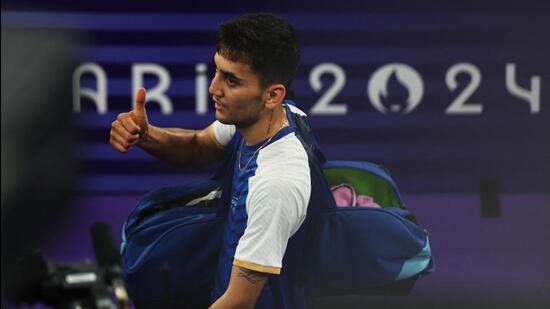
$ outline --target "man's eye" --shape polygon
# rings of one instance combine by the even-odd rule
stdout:
[[[236,86],[237,84],[233,79],[229,78],[225,79],[227,80],[227,84],[230,86]]]

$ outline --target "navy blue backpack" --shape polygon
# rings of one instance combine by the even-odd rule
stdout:
[[[318,173],[323,180],[323,196],[314,199],[327,201],[318,205],[309,205],[305,248],[301,248],[304,258],[301,277],[307,299],[312,300],[320,296],[365,294],[408,295],[419,275],[432,272],[434,267],[427,231],[418,224],[415,218],[405,207],[394,181],[384,169],[372,163],[343,161],[325,161],[312,136],[307,118],[293,114],[290,120],[309,157],[313,173]],[[121,248],[125,281],[137,308],[208,308],[222,240],[224,220],[228,203],[228,194],[231,184],[223,171],[232,171],[235,153],[232,153],[216,177],[203,182],[154,190],[143,197],[128,217],[123,228],[123,242]],[[330,192],[330,186],[343,183],[354,185],[358,193],[372,196],[382,208],[348,207],[337,207]]]

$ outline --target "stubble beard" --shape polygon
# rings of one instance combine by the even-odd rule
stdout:
[[[254,125],[255,124],[261,119],[261,115],[264,110],[265,110],[265,106],[261,99],[261,96],[256,97],[254,101],[255,108],[248,114],[242,119],[231,121],[230,120],[231,124],[235,125],[237,129],[247,129]]]

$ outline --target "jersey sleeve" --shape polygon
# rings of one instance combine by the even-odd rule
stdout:
[[[274,274],[280,274],[283,259],[289,239],[298,229],[305,219],[311,190],[309,174],[309,170],[307,174],[301,174],[302,177],[295,177],[292,173],[264,178],[251,177],[249,185],[249,192],[246,204],[248,216],[246,229],[238,244],[233,264],[238,266],[257,271]]]
[[[212,124],[212,130],[213,136],[216,142],[222,146],[227,146],[234,134],[236,130],[235,126],[234,125],[230,125],[224,124],[217,120]]]

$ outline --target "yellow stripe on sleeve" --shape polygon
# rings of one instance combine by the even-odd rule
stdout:
[[[234,259],[233,264],[233,265],[246,268],[252,270],[260,272],[274,274],[279,275],[281,271],[281,268],[268,266],[261,265],[250,262]]]

